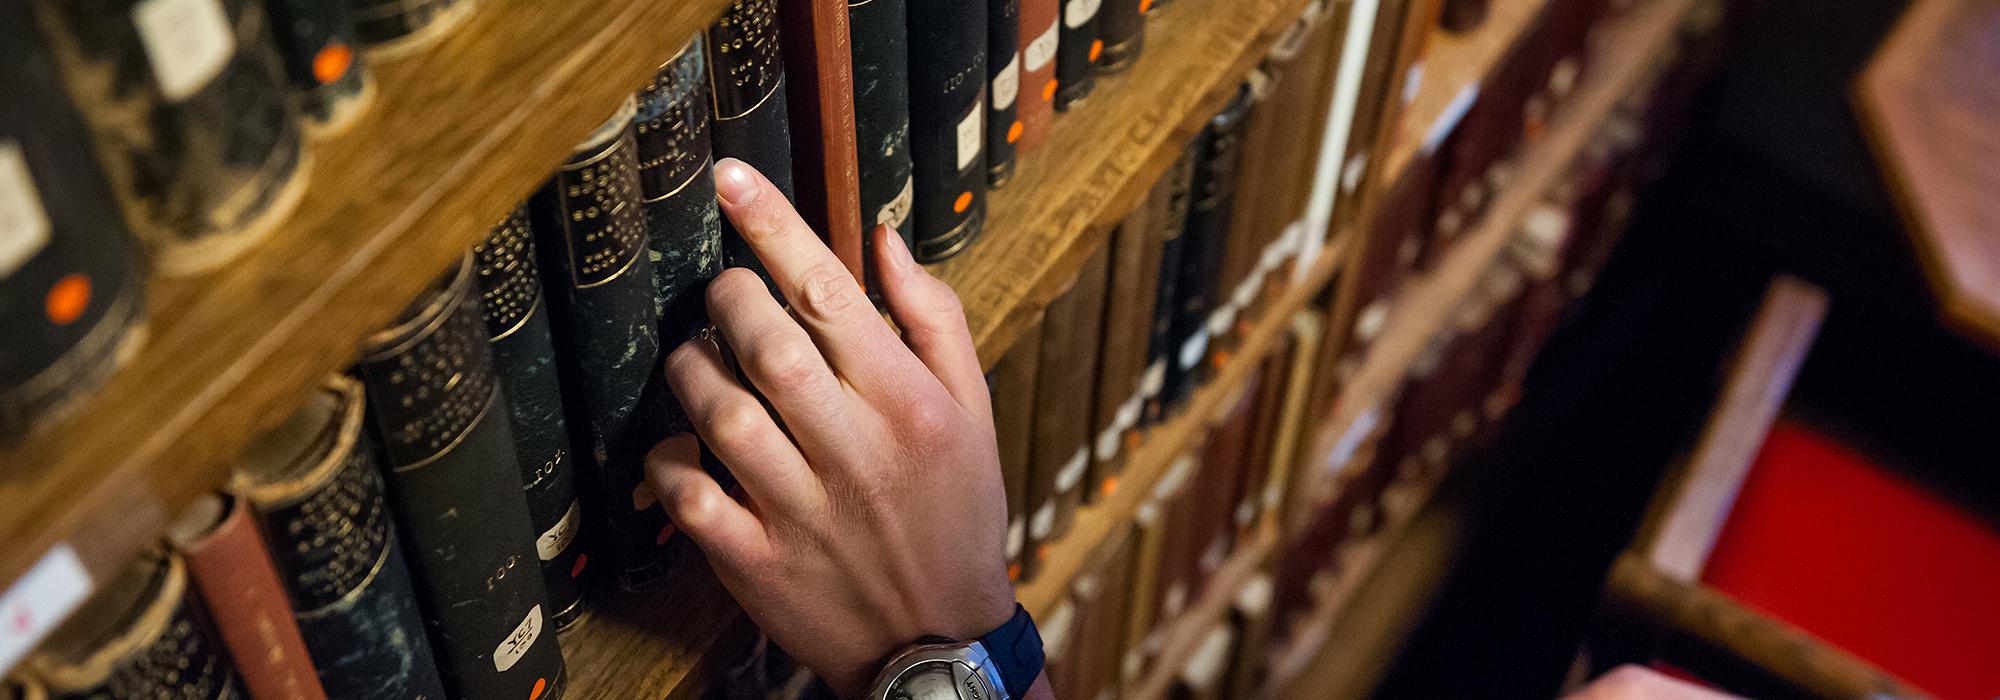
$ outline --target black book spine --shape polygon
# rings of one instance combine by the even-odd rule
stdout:
[[[644,479],[644,455],[666,432],[664,382],[658,369],[660,307],[656,296],[631,123],[637,106],[630,102],[587,139],[532,200],[531,209],[544,282],[548,287],[572,444],[587,449],[576,456],[591,509],[596,512],[599,541],[591,550],[604,554],[619,586],[630,591],[645,587],[662,578],[669,564],[665,544],[672,532],[663,508],[658,505]]]
[[[64,96],[52,58],[45,50],[24,5],[6,2],[0,9],[0,90],[8,104],[0,113],[0,243],[0,306],[0,326],[9,330],[0,344],[0,441],[18,435],[57,416],[98,385],[135,352],[143,337],[144,301],[137,254],[115,200],[93,154],[80,116]]]
[[[359,382],[337,377],[331,388],[336,404],[324,450],[315,454],[300,480],[282,479],[243,488],[259,515],[269,547],[320,680],[329,698],[365,700],[441,699],[446,697],[436,660],[424,630],[411,575],[387,504],[377,448],[364,429],[365,400]]]
[[[1179,266],[1172,336],[1177,344],[1164,388],[1168,404],[1177,406],[1205,377],[1207,351],[1212,332],[1208,318],[1224,290],[1219,290],[1221,269],[1226,243],[1237,169],[1241,159],[1242,124],[1252,102],[1248,86],[1242,86],[1229,104],[1209,121],[1197,142],[1181,260]]]
[[[581,537],[582,513],[575,481],[573,456],[563,412],[553,343],[526,204],[518,206],[474,250],[482,316],[485,322],[494,366],[508,411],[525,496],[536,537],[535,546],[549,601],[551,621],[559,630],[574,622],[583,610],[584,588],[580,579],[585,561]]]
[[[1017,98],[1021,81],[1021,61],[1019,47],[1019,0],[989,0],[987,65],[990,88],[986,121],[986,157],[989,182],[992,187],[999,187],[1010,179],[1014,169],[1016,150],[1014,144],[1020,137],[1022,128],[1017,122]]]
[[[1117,73],[1129,68],[1143,49],[1145,34],[1145,13],[1143,0],[1104,0],[1108,3],[1100,10],[1099,33],[1103,46],[1102,53],[1097,64],[1097,70],[1103,73]]]
[[[987,174],[984,161],[987,36],[987,7],[979,2],[916,1],[907,5],[911,137],[914,172],[913,253],[918,262],[936,262],[952,256],[979,235],[985,219]]]
[[[336,128],[355,112],[365,85],[364,71],[356,41],[351,0],[268,0],[274,30],[287,78],[304,114],[325,128]]]
[[[302,160],[301,127],[287,98],[284,75],[262,3],[246,0],[112,1],[95,3],[37,0],[31,2],[67,83],[70,95],[91,125],[98,156],[136,231],[152,249],[155,268],[170,275],[211,269],[247,247],[272,227],[274,217],[296,202],[305,184],[295,176]]]
[[[148,554],[133,563],[45,641],[29,665],[53,700],[96,700],[106,698],[173,698],[191,700],[236,700],[247,697],[226,652],[191,587],[183,562],[171,555]]]
[[[370,417],[388,476],[389,499],[413,558],[416,589],[447,690],[452,697],[490,698],[562,697],[567,679],[556,635],[547,627],[551,613],[534,552],[534,536],[514,452],[514,443],[475,295],[470,257],[423,296],[397,324],[370,339],[355,370],[366,386]]]
[[[911,154],[906,0],[849,0],[850,31],[859,170],[859,202],[866,226],[889,225],[910,244],[912,232],[908,226],[914,199],[913,163]],[[876,289],[871,235],[863,236],[865,273],[870,291]]]
[[[1066,111],[1079,105],[1094,90],[1097,62],[1103,50],[1104,44],[1099,35],[1099,17],[1102,0],[1064,0],[1062,10],[1062,23],[1058,43],[1056,75],[1058,83],[1055,104],[1057,110]]]
[[[1164,392],[1166,378],[1177,352],[1173,333],[1180,272],[1185,260],[1185,226],[1190,203],[1196,141],[1188,146],[1164,176],[1168,181],[1169,195],[1166,210],[1160,214],[1158,236],[1163,245],[1148,339],[1148,365],[1140,383],[1144,398],[1143,423],[1151,426],[1164,420],[1172,408]]]
[[[363,44],[374,46],[401,45],[420,40],[449,25],[452,20],[469,10],[475,0],[350,0],[354,3],[353,12],[356,35]]]
[[[776,0],[735,0],[707,31],[707,59],[713,112],[712,147],[714,158],[734,157],[757,169],[791,200],[795,201],[783,57]],[[762,277],[775,296],[779,293],[766,270],[749,246],[726,219],[721,222],[723,259],[726,266],[750,268]]]
[[[659,68],[654,79],[639,95],[633,130],[645,217],[654,292],[660,304],[659,344],[663,352],[678,346],[707,325],[704,286],[720,272],[723,263],[720,222],[712,173],[710,101],[703,36],[696,35],[677,55]]]

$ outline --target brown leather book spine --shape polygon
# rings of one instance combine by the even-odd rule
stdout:
[[[1264,360],[1258,372],[1261,381],[1253,400],[1254,406],[1248,429],[1249,439],[1247,443],[1237,503],[1231,517],[1239,539],[1247,539],[1254,533],[1263,514],[1263,496],[1277,451],[1277,441],[1285,400],[1288,393],[1286,383],[1291,363],[1292,345],[1288,336]]]
[[[1320,424],[1307,414],[1311,398],[1320,386],[1334,384],[1331,377],[1315,376],[1324,333],[1325,315],[1317,311],[1301,311],[1292,318],[1288,341],[1291,347],[1282,382],[1284,397],[1276,431],[1271,441],[1272,453],[1259,508],[1286,533],[1292,532],[1288,503],[1301,490],[1294,483],[1306,469],[1319,467],[1317,458],[1308,466],[1302,463],[1303,456],[1315,449],[1316,431],[1310,428]]]
[[[1032,571],[1024,566],[1028,519],[1031,509],[1027,494],[1032,449],[1039,352],[1040,321],[1037,321],[1016,345],[1004,355],[989,376],[990,393],[1008,506],[1008,524],[1006,550],[1010,577],[1016,581],[1025,580]]]
[[[846,0],[784,0],[779,7],[783,47],[797,205],[805,221],[819,232],[857,280],[863,280],[863,228],[859,194],[860,183],[856,139],[853,68],[851,62],[849,12]]]
[[[1363,67],[1342,162],[1343,181],[1335,199],[1335,227],[1353,225],[1359,221],[1363,188],[1360,180],[1349,182],[1345,177],[1348,170],[1363,173],[1377,168],[1377,142],[1384,140],[1385,130],[1392,136],[1395,126],[1391,119],[1400,112],[1389,101],[1402,99],[1391,90],[1401,81],[1396,58],[1402,33],[1400,29],[1412,0],[1382,0],[1376,14]]]
[[[1035,455],[1040,464],[1053,468],[1055,507],[1052,535],[1066,534],[1082,501],[1092,437],[1090,428],[1108,274],[1109,250],[1101,247],[1081,268],[1069,293],[1072,306],[1062,350],[1052,354],[1046,346],[1039,364],[1042,368],[1036,408],[1042,422],[1037,426]]]
[[[1237,531],[1234,518],[1243,488],[1246,455],[1251,448],[1250,431],[1263,378],[1253,374],[1238,390],[1228,409],[1214,426],[1202,453],[1203,466],[1195,485],[1199,494],[1196,533],[1196,583],[1194,590],[1198,592],[1226,560],[1235,547]]]
[[[1061,0],[1019,0],[1019,37],[1022,63],[1018,99],[1017,119],[1021,125],[1021,135],[1016,144],[1017,153],[1024,154],[1033,150],[1047,139],[1053,125],[1055,92],[1055,60],[1060,31]]]
[[[1269,575],[1261,573],[1241,587],[1230,608],[1230,620],[1236,634],[1237,645],[1226,676],[1224,697],[1235,698],[1255,697],[1264,686],[1267,676],[1269,648],[1272,636],[1271,592],[1272,584]]]
[[[1112,240],[1096,390],[1097,397],[1091,422],[1091,456],[1085,478],[1083,497],[1090,504],[1116,490],[1116,478],[1126,456],[1126,434],[1136,428],[1144,404],[1140,384],[1145,367],[1160,247],[1151,221],[1154,211],[1143,203],[1118,229]]]
[[[1046,307],[1038,336],[1022,340],[1038,355],[1035,397],[1037,410],[1033,412],[1024,506],[1027,525],[1024,566],[1029,576],[1036,569],[1042,554],[1042,545],[1058,537],[1058,474],[1069,453],[1061,445],[1067,441],[1061,413],[1075,404],[1074,399],[1053,385],[1067,363],[1074,361],[1069,356],[1078,301],[1073,293],[1065,292]],[[1046,397],[1049,402],[1045,407],[1041,402]]]
[[[219,635],[235,664],[246,689],[252,697],[322,700],[327,697],[318,679],[285,592],[246,500],[231,496],[207,496],[190,507],[184,529],[177,527],[169,537],[182,555],[195,588],[214,619]]]
[[[1148,640],[1156,638],[1154,634],[1160,585],[1159,574],[1164,542],[1163,504],[1148,495],[1148,499],[1135,512],[1131,535],[1133,546],[1130,590],[1126,604],[1127,618],[1123,628],[1123,652],[1120,674],[1125,686],[1133,687],[1150,665],[1146,662],[1156,650],[1149,648]]]

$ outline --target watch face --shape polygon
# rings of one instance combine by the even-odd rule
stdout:
[[[888,694],[889,700],[991,700],[982,690],[981,685],[970,671],[962,665],[948,661],[929,661],[911,667],[900,676]]]

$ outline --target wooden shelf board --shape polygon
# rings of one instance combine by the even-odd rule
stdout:
[[[1176,677],[1212,629],[1226,617],[1239,594],[1263,569],[1278,547],[1277,529],[1268,522],[1257,531],[1254,539],[1239,546],[1212,576],[1199,597],[1166,627],[1160,653],[1155,656],[1141,681],[1124,697],[1146,700],[1166,697]]]
[[[1017,596],[1033,615],[1044,615],[1068,594],[1071,581],[1093,562],[1097,551],[1111,534],[1129,522],[1173,462],[1205,435],[1211,420],[1288,330],[1291,316],[1309,303],[1343,263],[1349,237],[1341,237],[1324,249],[1303,279],[1293,282],[1274,302],[1270,302],[1217,375],[1194,393],[1181,413],[1145,433],[1143,442],[1118,476],[1118,488],[1103,500],[1079,511],[1069,534],[1046,545],[1048,553],[1035,577],[1017,586]]]
[[[598,601],[587,617],[560,637],[571,681],[567,698],[702,698],[729,664],[750,642],[756,629],[703,562],[701,557],[690,545],[684,552],[689,565],[676,572],[657,590],[644,594],[629,594]]]
[[[1913,3],[1856,83],[1855,97],[1860,117],[1889,184],[1903,210],[1908,230],[1947,319],[2000,353],[2000,200],[1993,195],[2000,187],[2000,137],[1991,126],[2000,118],[2000,85],[1993,80],[2000,58],[1991,39],[2000,28],[2000,11],[1990,4],[1963,0],[1926,0]]]
[[[1540,140],[1524,144],[1518,157],[1517,176],[1494,199],[1482,219],[1445,253],[1445,257],[1429,272],[1405,281],[1397,293],[1385,327],[1366,352],[1356,372],[1339,391],[1331,414],[1314,439],[1319,455],[1332,455],[1330,448],[1364,416],[1374,412],[1400,386],[1412,362],[1443,327],[1514,234],[1521,218],[1566,171],[1619,101],[1646,78],[1652,60],[1664,48],[1694,0],[1649,0],[1604,28],[1606,51],[1595,57],[1592,70]]]
[[[984,366],[991,368],[1041,310],[1064,291],[1089,256],[1108,240],[1108,231],[1139,201],[1215,111],[1219,109],[1286,28],[1302,14],[1306,0],[1181,0],[1147,21],[1150,42],[1135,64],[1123,74],[1099,77],[1094,91],[1079,110],[1058,115],[1049,139],[1020,160],[1013,180],[988,200],[988,230],[963,253],[934,267],[934,272],[958,290]]]
[[[152,283],[151,340],[141,353],[70,419],[1,453],[0,508],[0,581],[12,581],[59,542],[71,545],[93,577],[105,581],[191,498],[224,483],[230,462],[253,432],[286,416],[327,375],[351,363],[361,338],[391,321],[408,301],[462,255],[566,157],[571,147],[604,119],[689,37],[720,13],[726,0],[547,3],[530,0],[485,0],[432,45],[369,65],[376,89],[374,103],[344,132],[313,142],[303,201],[279,223],[270,237],[213,275]]]
[[[1435,124],[1454,108],[1454,102],[1468,87],[1482,83],[1493,73],[1547,4],[1547,0],[1516,0],[1490,3],[1486,20],[1469,32],[1455,33],[1432,27],[1421,58],[1421,75],[1413,97],[1402,109],[1396,130],[1391,136],[1385,161],[1385,182],[1394,182],[1418,151]]]

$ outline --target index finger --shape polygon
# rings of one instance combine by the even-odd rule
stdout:
[[[724,158],[715,164],[714,175],[721,208],[765,266],[774,283],[835,372],[855,385],[867,387],[897,387],[906,384],[922,367],[875,310],[847,268],[800,217],[778,189],[752,167],[734,158]]]

